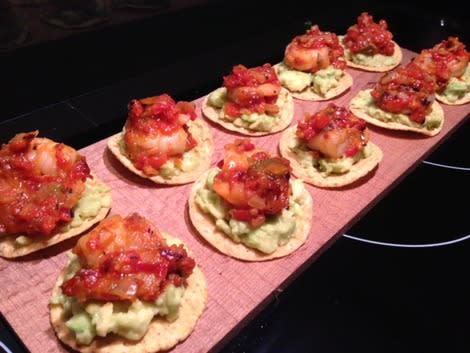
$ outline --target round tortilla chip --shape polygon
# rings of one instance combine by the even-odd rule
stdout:
[[[470,92],[467,92],[465,95],[453,102],[448,100],[447,97],[441,94],[436,93],[436,95],[435,96],[438,101],[447,105],[461,105],[466,104],[470,102]]]
[[[344,75],[340,79],[337,86],[332,88],[327,92],[325,96],[320,95],[314,92],[310,86],[305,89],[301,92],[289,91],[291,95],[295,98],[302,100],[309,101],[324,101],[332,99],[340,95],[349,89],[353,84],[353,78],[348,72],[344,71]],[[273,66],[278,74],[280,65],[286,65],[282,62]]]
[[[136,168],[131,160],[126,155],[122,147],[123,132],[121,132],[110,137],[107,144],[109,149],[118,160],[128,169],[135,174],[159,184],[164,184],[173,185],[184,184],[192,182],[200,175],[209,168],[214,148],[214,145],[209,126],[201,119],[199,118],[193,121],[193,126],[199,130],[199,134],[194,133],[193,136],[197,142],[197,146],[189,152],[197,153],[198,159],[198,163],[195,163],[196,168],[190,171],[184,172],[178,175],[168,177],[164,177],[160,175],[149,176],[142,171]]]
[[[111,207],[102,207],[101,209],[95,217],[85,220],[80,226],[74,227],[64,232],[58,231],[51,236],[44,240],[33,238],[33,240],[30,244],[21,246],[19,247],[15,245],[15,241],[18,235],[0,235],[0,256],[7,258],[14,258],[23,256],[37,251],[46,248],[82,233],[106,217]],[[88,181],[94,184],[100,184],[101,182],[94,177]]]
[[[308,183],[318,187],[327,188],[331,188],[344,186],[350,184],[363,177],[373,170],[380,162],[382,160],[383,154],[380,148],[376,145],[369,141],[368,145],[371,149],[371,155],[368,157],[360,160],[352,166],[348,172],[341,174],[331,174],[327,176],[324,176],[314,168],[310,169],[307,169],[302,166],[298,157],[289,147],[296,136],[297,125],[286,130],[281,136],[279,145],[279,149],[282,156],[290,161],[292,169],[292,173],[297,177]]]
[[[231,121],[221,119],[219,114],[221,109],[215,108],[208,104],[208,98],[211,93],[205,97],[202,103],[202,112],[206,118],[228,130],[240,133],[241,134],[249,136],[263,136],[279,132],[288,127],[292,121],[294,116],[294,103],[292,97],[285,88],[281,88],[280,94],[284,94],[287,99],[286,103],[282,109],[278,121],[270,131],[261,131],[253,130],[234,125]],[[215,90],[218,91],[225,89],[222,87]]]
[[[400,47],[396,42],[392,41],[394,45],[394,52],[392,56],[395,61],[395,64],[388,65],[374,66],[369,66],[352,61],[351,56],[349,50],[345,49],[345,56],[347,64],[350,67],[360,69],[365,71],[374,72],[386,72],[391,70],[398,66],[401,62],[403,57],[402,51]]]
[[[301,203],[302,214],[296,220],[296,230],[287,243],[281,246],[271,254],[267,254],[252,248],[248,247],[242,243],[237,243],[216,227],[215,223],[211,215],[203,212],[197,204],[195,200],[196,193],[198,189],[205,187],[207,176],[210,171],[207,171],[193,184],[188,201],[189,214],[192,224],[203,238],[215,248],[224,254],[240,260],[249,261],[265,261],[286,256],[294,252],[304,244],[309,236],[313,214],[313,204],[312,197],[306,188]]]
[[[105,337],[97,337],[92,341],[90,345],[80,345],[76,343],[74,335],[66,326],[66,320],[64,317],[64,310],[61,305],[55,304],[50,304],[50,321],[58,338],[63,342],[77,351],[84,353],[153,353],[164,350],[170,349],[187,338],[193,331],[199,318],[202,314],[206,307],[208,294],[206,278],[200,268],[197,265],[187,280],[187,285],[179,309],[179,316],[175,321],[169,322],[162,318],[158,317],[154,317],[150,324],[146,333],[141,340],[135,342],[114,334],[110,334]],[[66,267],[61,273],[52,291],[52,296],[57,295],[66,273]],[[162,232],[162,235],[168,240],[177,243],[176,239]]]
[[[442,129],[444,122],[444,112],[442,108],[437,101],[434,101],[432,105],[432,109],[437,115],[440,118],[441,122],[439,126],[431,130],[414,126],[410,126],[396,122],[385,122],[371,116],[367,114],[366,110],[355,106],[353,103],[357,96],[351,100],[349,108],[353,114],[363,119],[369,123],[376,126],[392,130],[409,131],[416,132],[428,136],[434,136],[438,134]],[[367,91],[371,91],[370,89]]]

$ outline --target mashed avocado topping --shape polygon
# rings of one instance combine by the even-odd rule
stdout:
[[[453,77],[450,80],[444,91],[442,93],[443,97],[444,95],[449,102],[454,102],[461,98],[470,91],[470,65],[467,65],[466,69],[463,75],[459,78]]]
[[[173,285],[169,285],[155,302],[149,302],[137,300],[133,303],[115,302],[89,302],[84,305],[78,302],[73,298],[66,296],[61,292],[51,298],[50,303],[54,305],[62,305],[64,309],[64,314],[68,319],[66,322],[66,327],[74,333],[77,343],[86,345],[91,343],[96,336],[104,337],[109,333],[114,333],[131,340],[139,340],[144,336],[154,316],[158,315],[169,321],[177,320],[180,303],[184,293],[184,287],[176,287]],[[64,281],[73,277],[76,272],[81,268],[77,256],[69,252],[68,255],[70,260]]]
[[[206,141],[210,138],[209,131],[204,129],[201,125],[196,123],[193,121],[187,121],[188,130],[192,136],[196,136],[199,143],[192,149],[184,153],[176,164],[176,159],[170,158],[159,168],[159,175],[165,179],[169,179],[176,176],[193,171],[199,166],[199,162],[209,156],[211,152],[211,147],[207,144],[199,141]],[[119,147],[123,155],[126,155],[126,148],[124,138],[124,131],[123,129],[122,136],[119,142]]]
[[[365,90],[360,92],[351,102],[352,107],[362,110],[372,117],[379,120],[387,123],[389,122],[393,122],[408,126],[419,128],[425,128],[428,130],[432,130],[439,127],[441,123],[441,118],[434,110],[426,116],[425,120],[422,125],[412,121],[406,114],[398,113],[392,113],[384,111],[375,105],[375,102],[370,94],[371,90]]]
[[[223,120],[228,121],[239,127],[254,131],[271,131],[278,122],[282,115],[283,109],[287,102],[288,96],[282,92],[278,96],[276,104],[279,108],[279,113],[276,115],[260,114],[256,113],[248,114],[243,114],[239,117],[235,119],[226,115],[223,108],[227,99],[226,97],[227,91],[225,87],[223,87],[216,90],[210,94],[207,101],[210,106],[219,110],[219,118]]]
[[[111,207],[111,198],[110,189],[106,186],[102,184],[93,182],[93,179],[88,178],[85,183],[85,191],[79,200],[77,205],[73,210],[74,213],[72,221],[68,224],[61,228],[60,232],[66,232],[71,229],[81,226],[85,221],[96,216],[100,211],[102,207]],[[31,237],[20,235],[15,240],[15,246],[19,247],[31,244],[33,240]]]
[[[320,158],[315,158],[308,147],[297,138],[294,138],[290,143],[289,148],[297,157],[300,164],[308,175],[312,176],[318,173],[325,177],[331,174],[344,174],[351,170],[352,166],[360,160],[369,157],[371,154],[371,150],[369,145],[365,146],[352,157],[345,157],[336,159]]]
[[[389,56],[381,54],[367,55],[362,53],[352,54],[349,50],[344,44],[344,36],[338,36],[340,43],[344,49],[346,59],[360,65],[371,67],[385,67],[392,66],[398,64],[399,58],[393,55]]]
[[[338,86],[339,81],[343,77],[344,72],[331,66],[325,69],[320,70],[314,73],[311,73],[294,70],[289,68],[283,63],[278,65],[278,74],[281,84],[290,91],[295,92],[300,92],[310,88],[313,92],[322,96],[325,96],[328,91]]]
[[[224,202],[221,197],[212,190],[213,181],[215,176],[220,170],[214,169],[209,172],[205,187],[196,190],[195,203],[200,207],[202,211],[212,216],[215,222],[216,227],[237,243],[242,243],[251,248],[256,249],[264,253],[269,254],[273,252],[280,246],[286,244],[296,229],[296,218],[300,215],[301,211],[300,201],[305,190],[303,182],[299,179],[291,181],[292,193],[289,202],[289,207],[282,212],[281,215],[268,217],[265,223],[255,229],[251,229],[247,223],[245,222],[232,219],[228,219],[228,213]]]

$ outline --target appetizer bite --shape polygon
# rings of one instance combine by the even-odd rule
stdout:
[[[412,131],[432,137],[441,131],[444,120],[444,112],[441,106],[435,100],[435,79],[413,62],[405,66],[401,66],[383,75],[373,88],[360,91],[352,100],[350,104],[350,110],[357,116],[374,125],[388,129],[397,130]]]
[[[196,116],[195,107],[193,103],[181,101],[176,103],[169,95],[164,94],[157,96],[132,100],[128,105],[128,117],[122,132],[114,135],[108,140],[108,147],[121,163],[135,174],[159,184],[182,184],[192,182],[210,166],[213,150],[213,142],[209,127],[202,119]]]
[[[330,103],[327,107],[313,114],[306,114],[304,120],[286,130],[281,136],[279,148],[282,156],[290,161],[293,175],[317,187],[340,187],[350,184],[366,175],[378,165],[383,155],[379,147],[369,141],[369,133],[365,121],[357,117],[347,109]]]
[[[291,123],[294,113],[294,106],[293,99],[286,90],[282,88],[276,73],[270,63],[248,69],[243,65],[235,65],[230,74],[223,77],[223,87],[217,89],[205,97],[202,106],[203,114],[210,120],[222,126],[228,130],[234,131],[244,135],[253,136],[259,136],[266,135],[281,131]]]
[[[111,190],[93,176],[84,156],[80,155],[75,149],[62,143],[58,143],[46,138],[37,137],[39,131],[19,133],[0,148],[0,256],[10,258],[22,256],[50,246],[82,233],[107,215],[111,206]]]
[[[295,97],[303,100],[316,101],[328,100],[340,95],[351,87],[353,83],[352,76],[345,71],[346,66],[346,62],[343,49],[336,34],[328,32],[322,32],[316,24],[310,28],[305,34],[297,36],[288,44],[285,50],[283,62],[275,65],[275,67],[282,85]]]
[[[137,353],[144,352],[151,353],[170,349],[190,335],[205,308],[207,300],[207,286],[205,277],[183,244],[165,233],[161,233],[145,218],[135,213],[124,218],[119,215],[114,215],[105,219],[92,231],[81,237],[69,254],[69,263],[62,271],[54,287],[50,301],[50,320],[58,339],[78,352],[94,353],[115,352]]]
[[[393,36],[389,30],[387,22],[382,18],[377,24],[371,15],[364,11],[357,19],[357,23],[348,28],[346,35],[339,36],[340,42],[345,50],[345,56],[348,66],[374,72],[383,72],[390,71],[401,63],[402,59],[402,52],[397,43],[392,40]]]
[[[221,162],[198,179],[192,188],[188,202],[190,219],[196,229],[210,244],[221,252],[235,258],[248,261],[262,261],[285,256],[292,253],[305,243],[311,227],[312,213],[312,198],[300,179],[291,180],[289,161],[281,157],[271,156],[266,152],[258,149],[248,140],[237,140],[225,146],[225,157]]]
[[[414,60],[415,64],[435,78],[436,84],[436,99],[441,102],[450,105],[455,105],[464,104],[470,102],[470,68],[469,64],[470,54],[466,49],[464,44],[456,37],[450,37],[436,45],[432,48],[423,50]]]

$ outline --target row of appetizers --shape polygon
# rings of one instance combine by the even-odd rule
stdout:
[[[293,39],[286,48],[283,62],[273,66],[269,64],[251,68],[239,64],[223,79],[224,85],[207,96],[202,103],[202,115],[220,126],[248,137],[226,142],[224,159],[211,168],[214,144],[210,128],[190,102],[176,102],[166,94],[130,101],[124,130],[108,139],[108,147],[120,162],[135,174],[159,184],[182,184],[194,182],[188,197],[190,219],[201,236],[222,253],[246,261],[263,261],[291,254],[304,244],[310,232],[312,217],[312,197],[302,182],[328,188],[350,184],[372,171],[382,159],[382,151],[369,140],[367,122],[387,129],[408,130],[432,136],[441,130],[445,115],[434,97],[448,104],[463,104],[470,100],[469,53],[457,38],[451,37],[430,49],[425,49],[410,63],[401,66],[402,53],[383,19],[376,24],[368,13],[363,13],[343,37],[320,31],[317,25]],[[192,332],[206,305],[207,285],[204,275],[182,242],[158,230],[147,220],[136,213],[123,217],[119,215],[107,216],[112,204],[110,189],[93,175],[84,157],[71,147],[40,137],[36,131],[18,134],[0,149],[0,256],[11,258],[26,255],[85,232],[71,251],[69,263],[58,278],[50,304],[51,322],[59,339],[80,352],[153,352],[170,349]],[[353,77],[344,69],[348,67],[384,73],[373,89],[359,92],[348,108],[330,104],[293,125],[294,99],[315,101],[335,98],[353,86]],[[282,132],[279,145],[280,157],[260,149],[247,138]]]

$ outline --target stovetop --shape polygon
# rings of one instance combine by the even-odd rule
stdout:
[[[326,250],[251,320],[216,350],[223,352],[332,352],[468,352],[470,345],[470,288],[467,274],[470,263],[470,222],[468,210],[470,171],[470,124],[467,119],[448,139],[438,146],[353,226]],[[222,1],[209,1],[204,4],[171,13],[155,14],[140,21],[103,28],[47,43],[28,46],[2,53],[2,73],[7,91],[1,102],[0,142],[5,142],[17,132],[40,128],[42,133],[80,148],[109,136],[121,128],[123,110],[130,98],[139,97],[150,88],[156,91],[166,89],[179,99],[195,99],[220,85],[220,78],[234,64],[243,62],[248,65],[279,60],[284,46],[293,35],[302,32],[307,23],[316,23],[340,34],[363,11],[369,11],[376,18],[386,18],[398,44],[415,51],[431,46],[450,35],[456,35],[470,46],[470,26],[461,10],[455,8],[434,7],[398,1],[392,4],[363,1],[342,7],[322,5],[321,11],[312,4],[294,0],[289,8],[276,8],[270,19],[261,16],[263,6],[273,6],[264,1],[256,5],[241,1],[237,5]],[[157,58],[158,49],[141,48],[149,39],[140,37],[151,28],[157,36],[165,36],[167,46],[171,41],[171,31],[162,31],[158,20],[176,30],[182,18],[189,22],[194,33],[175,33],[175,39],[188,38],[185,51],[176,43],[171,44],[178,55],[155,59],[153,65],[150,54]],[[0,352],[27,352],[6,322],[2,322],[0,332]],[[139,55],[146,56],[139,67]],[[94,50],[85,52],[90,44]]]

